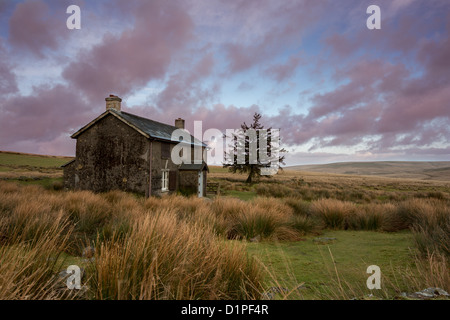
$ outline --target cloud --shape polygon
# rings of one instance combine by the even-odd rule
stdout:
[[[89,49],[80,52],[76,60],[69,64],[63,73],[63,77],[74,87],[93,101],[98,101],[107,94],[114,93],[123,96],[145,86],[150,79],[163,79],[172,58],[190,39],[193,26],[192,22],[181,6],[173,2],[163,1],[145,2],[137,2],[132,13],[135,19],[134,27],[125,30],[118,35],[112,34],[105,35],[102,42]]]
[[[243,92],[252,90],[254,87],[255,86],[245,81],[244,81],[242,82],[241,82],[237,88],[238,91],[242,91]]]
[[[295,72],[300,63],[303,62],[301,58],[297,56],[291,56],[286,63],[282,64],[274,64],[268,67],[264,70],[264,74],[272,78],[277,82],[281,82],[291,77]]]
[[[255,112],[261,113],[261,108],[257,105],[253,105],[249,107],[239,107],[232,105],[226,106],[223,104],[215,104],[210,107],[202,106],[195,109],[190,108],[176,109],[171,110],[168,112],[160,112],[157,106],[150,106],[146,105],[142,106],[134,106],[127,109],[124,108],[121,110],[129,112],[161,122],[169,124],[173,124],[175,119],[179,117],[185,119],[185,123],[186,129],[193,133],[194,127],[194,121],[202,121],[203,131],[210,129],[219,129],[225,133],[226,129],[238,129],[243,122],[251,122]]]
[[[319,19],[327,14],[326,8],[330,3],[320,3],[313,1],[281,2],[253,0],[255,1],[243,1],[229,2],[234,14],[234,22],[241,27],[236,32],[235,41],[230,41],[224,44],[223,47],[228,63],[227,74],[236,74],[250,69],[256,66],[264,66],[279,53],[280,48],[286,50],[298,48],[302,42],[302,35],[307,31],[310,24],[314,19]],[[282,77],[283,72],[278,71]]]
[[[0,145],[2,149],[8,149],[13,150],[15,145],[27,142],[32,145],[37,145],[30,150],[37,150],[39,145],[49,143],[64,134],[68,137],[75,129],[91,120],[95,116],[91,108],[81,99],[77,93],[72,90],[61,85],[53,87],[35,87],[31,95],[27,96],[23,96],[17,95],[3,100],[0,109],[2,115],[0,118]]]
[[[55,50],[58,46],[58,40],[65,28],[56,16],[51,14],[49,6],[43,1],[38,0],[34,0],[22,3],[18,3],[9,21],[9,41],[15,49],[21,52],[29,52],[41,58],[45,57],[43,53],[45,49],[50,49]]]
[[[208,53],[201,55],[197,50],[193,50],[194,55],[200,57],[197,61],[191,58],[189,62],[182,62],[185,67],[178,72],[169,76],[169,78],[164,89],[159,92],[153,100],[154,103],[158,109],[159,113],[163,112],[172,116],[176,116],[182,109],[182,113],[188,113],[201,106],[211,104],[215,96],[217,89],[214,85],[207,87],[202,86],[202,80],[210,76],[214,66],[214,59],[212,54]]]
[[[279,2],[268,0],[222,1],[145,1],[82,2],[83,28],[79,33],[69,33],[65,27],[65,8],[71,1],[34,0],[0,2],[1,27],[0,42],[0,149],[4,149],[65,154],[74,148],[69,135],[104,111],[104,98],[112,93],[122,97],[124,110],[167,123],[173,123],[175,118],[183,117],[191,131],[194,120],[202,120],[205,128],[231,129],[251,120],[254,112],[263,113],[262,123],[268,127],[281,128],[282,142],[289,147],[298,147],[333,159],[331,151],[354,158],[404,156],[408,152],[433,158],[445,155],[450,139],[450,40],[449,1],[428,2],[397,0],[382,5],[382,29],[372,32],[365,27],[366,11],[369,1],[311,1]],[[31,66],[56,65],[53,71],[39,69],[39,76],[30,72]],[[239,99],[248,91],[252,93],[245,98],[256,100],[245,105],[233,96],[233,89]],[[159,88],[146,97],[145,87]],[[60,45],[70,36],[70,47]]]
[[[313,143],[309,150],[331,147],[355,147],[361,144],[373,152],[409,148],[431,147],[437,144],[444,146],[450,141],[450,110],[448,106],[450,99],[450,65],[444,57],[449,51],[448,32],[438,41],[424,41],[418,48],[418,55],[424,69],[421,76],[417,77],[402,63],[395,64],[379,59],[362,58],[339,68],[334,77],[345,83],[327,92],[313,95],[311,99],[312,105],[305,116],[296,115],[291,108],[284,109],[279,115],[271,118],[271,122],[282,128],[283,141],[288,145]]]
[[[15,74],[12,70],[13,68],[9,61],[9,55],[3,43],[3,40],[0,36],[0,96],[9,94],[14,93],[18,91],[17,83]]]
[[[373,42],[360,36],[364,31],[347,34],[335,34],[326,37],[324,42],[331,50],[329,63],[341,62],[332,78],[339,84],[330,90],[312,95],[310,100],[311,106],[304,117],[297,115],[291,110],[285,110],[284,117],[276,116],[271,120],[282,128],[283,141],[289,145],[301,144],[310,145],[309,150],[327,149],[331,147],[344,148],[359,148],[377,154],[393,152],[397,155],[406,155],[409,150],[418,154],[435,153],[439,145],[444,149],[450,140],[450,111],[448,107],[450,99],[450,64],[447,58],[450,53],[449,29],[450,23],[450,15],[446,15],[443,21],[437,12],[433,12],[440,24],[433,37],[429,37],[430,25],[425,26],[421,32],[414,35],[415,28],[406,28],[420,13],[421,7],[414,3],[408,3],[408,10],[412,10],[415,16],[400,17],[398,27],[388,23],[389,34],[383,33],[384,39],[372,38]],[[407,58],[401,61],[393,58],[396,53],[408,51]],[[384,59],[372,57],[379,54],[381,50],[389,50],[390,55],[384,55]],[[399,35],[401,31],[415,41],[403,41]],[[373,55],[368,55],[368,49],[372,50]],[[367,53],[361,56],[361,49]],[[330,68],[327,63],[322,68]],[[336,57],[346,57],[340,60]]]
[[[390,5],[389,8],[388,13],[389,15],[393,15],[397,14],[398,11],[407,7],[412,4],[415,0],[393,0]]]

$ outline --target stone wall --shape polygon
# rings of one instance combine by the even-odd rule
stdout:
[[[174,171],[178,172],[178,166],[173,163],[170,158],[162,158],[161,147],[162,149],[162,144],[166,144],[165,142],[153,141],[152,144],[152,195],[159,195],[168,194],[172,192],[170,191],[162,192],[162,169],[169,169],[170,171]],[[176,185],[178,190],[178,182],[179,178],[177,173],[176,178],[177,180]],[[175,144],[170,144],[170,153],[172,150]]]
[[[75,189],[90,190],[97,192],[102,192],[117,189],[148,195],[149,169],[148,157],[149,147],[148,140],[136,131],[112,115],[108,115],[100,120],[87,130],[80,134],[77,140],[75,168],[74,173],[78,178],[78,183],[75,183]]]
[[[63,174],[64,188],[67,189],[75,189],[76,185],[75,186],[75,182],[78,177],[76,177],[76,170],[75,172],[76,164],[76,160],[64,166],[63,170]]]

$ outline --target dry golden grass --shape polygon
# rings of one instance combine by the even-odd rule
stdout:
[[[425,259],[419,258],[416,259],[417,272],[407,273],[407,277],[406,282],[413,284],[415,288],[425,288],[434,287],[441,288],[449,292],[450,290],[450,275],[448,261],[448,257],[438,253],[434,254],[429,254]]]
[[[9,228],[8,239],[1,239],[0,252],[0,300],[18,300],[57,299],[61,297],[56,289],[55,274],[55,270],[59,270],[62,262],[58,262],[58,256],[66,247],[71,230],[66,220],[60,214],[56,217],[41,217],[45,222],[39,223],[38,226],[34,223],[11,227],[8,220],[3,217],[0,221],[0,229],[4,230]],[[36,237],[29,239],[30,232],[35,233]]]
[[[311,208],[311,216],[320,220],[324,224],[323,228],[338,229],[348,229],[348,221],[350,216],[355,214],[357,209],[355,204],[334,199],[322,199],[312,203]]]
[[[212,181],[221,183],[221,190],[256,191],[258,195],[283,198],[289,197],[300,198],[307,201],[318,200],[322,198],[332,198],[344,201],[351,201],[357,203],[386,203],[384,202],[406,200],[413,197],[428,198],[435,198],[441,200],[450,199],[450,182],[446,181],[404,179],[372,176],[363,176],[287,170],[280,171],[274,177],[261,177],[258,183],[253,186],[245,184],[246,176],[221,171],[217,172],[212,171],[207,177]]]
[[[231,245],[218,241],[211,231],[202,226],[178,220],[176,213],[171,210],[163,209],[151,216],[145,216],[133,221],[130,232],[122,238],[113,236],[111,240],[100,243],[95,257],[93,285],[97,299],[241,299],[256,298],[260,289],[260,279],[261,274],[256,265],[247,259],[244,247],[236,243]]]
[[[253,259],[248,257],[244,245],[238,242],[227,242],[225,237],[217,235],[226,233],[227,222],[211,210],[208,203],[200,199],[192,199],[176,196],[160,199],[142,199],[119,191],[97,194],[85,191],[77,192],[50,192],[38,187],[18,187],[2,182],[0,186],[0,244],[1,258],[0,299],[51,299],[60,297],[55,289],[53,276],[61,270],[55,262],[58,254],[64,253],[80,256],[85,246],[90,245],[96,247],[95,262],[88,268],[90,293],[98,299],[254,299],[259,297],[263,275]]]

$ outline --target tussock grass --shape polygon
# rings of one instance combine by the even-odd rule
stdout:
[[[348,229],[357,230],[366,230],[377,231],[382,229],[386,213],[389,209],[389,205],[380,205],[365,205],[361,207],[356,209],[347,219]]]
[[[56,290],[55,273],[60,270],[62,263],[58,259],[58,255],[66,249],[71,230],[66,220],[60,215],[46,224],[24,226],[16,226],[8,231],[8,244],[3,242],[0,248],[0,300],[18,300],[57,299],[61,297],[60,293]],[[32,239],[29,236],[31,229],[40,235]],[[8,222],[4,218],[0,220],[0,225],[3,229]]]
[[[261,270],[247,254],[244,244],[237,242],[227,242],[225,235],[235,224],[224,217],[233,214],[233,208],[243,212],[250,207],[245,203],[228,206],[220,201],[215,202],[221,215],[212,210],[213,203],[208,203],[200,199],[175,196],[158,199],[143,199],[118,191],[98,195],[87,191],[54,193],[35,186],[12,187],[7,183],[0,183],[1,206],[0,219],[0,287],[0,299],[56,299],[61,297],[60,291],[56,290],[54,278],[61,269],[58,257],[62,252],[81,257],[84,246],[93,245],[96,249],[95,260],[88,268],[90,293],[98,299],[255,299],[260,295],[262,274]]]
[[[312,203],[303,200],[299,198],[291,197],[289,197],[284,199],[284,203],[291,207],[293,209],[293,213],[296,215],[305,216],[310,216],[311,214],[310,210],[311,204]]]
[[[93,285],[97,299],[244,299],[255,298],[260,289],[259,285],[260,273],[254,262],[247,258],[244,247],[237,244],[229,245],[217,240],[212,232],[202,226],[181,221],[177,218],[177,214],[171,210],[163,209],[154,215],[141,217],[133,221],[130,232],[123,238],[114,236],[109,240],[99,244],[94,267]]]
[[[300,235],[304,235],[308,234],[317,233],[319,229],[317,222],[313,220],[314,219],[307,216],[295,215],[291,217],[291,219],[290,224],[292,228],[296,230]]]
[[[95,262],[87,269],[91,276],[87,285],[96,299],[254,299],[261,296],[264,269],[247,256],[244,242],[229,240],[296,241],[306,235],[319,233],[322,229],[365,230],[392,232],[410,229],[423,265],[421,283],[444,283],[449,280],[440,274],[437,278],[431,272],[440,272],[448,265],[450,225],[449,200],[445,192],[433,191],[429,197],[415,197],[416,193],[427,194],[422,191],[406,191],[402,194],[395,193],[381,201],[379,196],[384,190],[373,190],[369,193],[352,191],[347,193],[340,184],[310,186],[308,181],[289,181],[282,184],[275,179],[260,186],[246,186],[245,190],[239,187],[239,181],[229,182],[230,187],[264,195],[248,201],[220,196],[208,201],[194,197],[171,196],[145,199],[120,191],[97,194],[85,191],[61,192],[46,190],[39,186],[21,186],[0,181],[0,247],[2,260],[0,298],[23,299],[51,299],[59,297],[50,277],[60,270],[53,257],[66,253],[80,258],[84,248],[89,245],[96,247]],[[27,281],[33,281],[32,286],[25,286]],[[15,262],[16,267],[5,261]]]
[[[341,201],[334,199],[322,199],[312,203],[311,208],[311,215],[321,221],[325,228],[336,229],[348,229],[350,216],[355,214],[357,209],[354,203]]]
[[[441,288],[450,293],[450,278],[448,256],[438,253],[429,253],[426,258],[420,257],[416,257],[415,265],[417,266],[416,272],[407,272],[405,278],[405,282],[410,283],[414,286],[414,289],[419,290],[422,288],[436,287]]]
[[[258,195],[269,197],[283,198],[286,197],[295,196],[299,194],[293,189],[282,185],[262,184],[255,186],[255,189]]]

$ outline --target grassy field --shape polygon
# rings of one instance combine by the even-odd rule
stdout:
[[[246,175],[228,173],[226,169],[211,166],[208,179],[213,182],[220,182],[224,195],[232,191],[239,191],[234,195],[244,195],[255,192],[259,195],[282,198],[289,197],[300,197],[304,200],[309,201],[324,198],[333,198],[352,201],[358,203],[382,203],[407,199],[414,197],[425,198],[439,198],[444,199],[450,195],[450,180],[427,180],[356,175],[301,171],[285,169],[272,177],[261,177],[257,184],[249,185],[245,184]]]
[[[40,183],[47,187],[62,177],[62,171],[60,166],[70,161],[72,158],[68,157],[48,156],[29,154],[9,152],[0,151],[0,179],[8,179],[18,181],[28,181],[35,184],[39,184]]]
[[[2,166],[15,167],[24,167],[47,168],[57,168],[64,164],[73,159],[72,157],[49,156],[30,154],[7,152],[0,151],[0,162]]]
[[[414,292],[430,287],[439,287],[450,292],[448,265],[450,241],[450,183],[446,181],[405,179],[284,170],[272,178],[263,178],[250,185],[245,183],[246,176],[229,174],[224,168],[211,166],[208,181],[220,183],[221,195],[207,199],[189,198],[178,195],[148,199],[117,191],[99,194],[84,191],[70,192],[61,190],[62,169],[58,166],[71,158],[64,158],[0,153],[0,175],[0,200],[0,299],[262,299],[333,299],[372,298],[392,299],[401,298],[401,292]],[[55,274],[72,263],[85,268],[84,290],[75,296],[55,287]],[[369,291],[366,287],[368,265],[378,265],[382,272],[382,289]],[[89,260],[84,253],[86,248],[93,248],[93,260]]]
[[[271,272],[267,279],[269,283],[274,281],[274,285],[285,288],[292,295],[288,298],[308,299],[327,298],[352,298],[361,297],[373,293],[380,298],[393,297],[400,292],[405,292],[409,290],[408,283],[404,281],[405,270],[414,270],[414,243],[410,232],[386,233],[363,231],[328,231],[319,236],[306,236],[303,241],[279,243],[249,243],[248,248],[249,252],[260,258]],[[369,265],[376,265],[380,267],[383,277],[383,290],[373,292],[365,286],[368,275],[366,271]],[[394,283],[395,277],[400,278],[400,283]],[[341,292],[339,282],[341,282],[342,290]],[[334,239],[325,241],[325,238]]]

